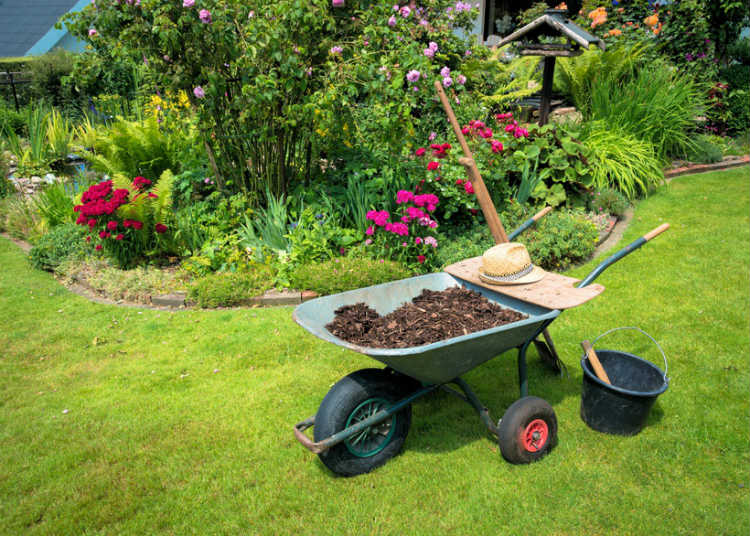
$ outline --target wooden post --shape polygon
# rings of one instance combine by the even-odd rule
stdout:
[[[497,244],[501,243],[508,242],[508,238],[488,191],[482,179],[470,149],[464,137],[455,115],[439,80],[436,80],[434,84],[437,92],[456,136],[463,150],[465,157],[458,160],[466,169],[484,216],[487,222],[494,240]]]
[[[553,54],[550,56],[544,56],[543,60],[544,64],[543,71],[542,97],[539,112],[539,126],[544,126],[547,122],[549,113],[554,74],[554,69],[556,58]]]

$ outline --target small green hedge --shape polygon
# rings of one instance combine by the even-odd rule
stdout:
[[[34,267],[43,270],[54,271],[63,261],[78,258],[83,258],[89,249],[85,240],[85,234],[82,227],[72,223],[66,223],[53,228],[39,239],[31,249],[29,253],[29,260]]]
[[[271,268],[263,265],[256,265],[250,271],[232,272],[221,272],[210,274],[195,281],[188,289],[188,298],[202,308],[228,307],[250,304],[253,298],[259,296],[272,287],[274,273]]]
[[[301,266],[295,270],[291,277],[291,283],[293,287],[304,290],[312,290],[322,295],[337,293],[410,277],[412,274],[402,265],[392,261],[363,258],[355,258],[342,257],[320,263]]]

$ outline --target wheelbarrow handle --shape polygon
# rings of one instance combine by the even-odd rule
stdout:
[[[527,229],[533,225],[539,220],[547,214],[552,211],[552,207],[547,206],[532,217],[523,222],[520,226],[507,236],[510,242]]]
[[[584,287],[593,282],[605,269],[630,253],[634,251],[653,238],[665,231],[669,228],[669,224],[666,223],[661,225],[637,239],[630,244],[613,255],[609,257],[602,262],[577,285],[578,289]]]

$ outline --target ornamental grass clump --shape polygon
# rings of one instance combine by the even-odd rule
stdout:
[[[88,227],[90,233],[84,238],[88,242],[95,241],[95,251],[100,251],[120,268],[132,268],[139,260],[174,251],[174,245],[170,230],[165,222],[171,219],[171,192],[172,174],[166,170],[162,175],[157,185],[153,186],[152,181],[143,177],[136,177],[129,183],[121,177],[94,184],[81,195],[81,203],[75,206],[73,210],[78,213],[77,224]]]

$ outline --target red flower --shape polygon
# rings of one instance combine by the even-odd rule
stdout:
[[[103,247],[99,244],[98,243],[95,247],[96,252],[97,251],[100,251],[102,248]]]
[[[150,180],[145,178],[141,176],[138,176],[133,179],[133,185],[140,190],[153,183]]]
[[[139,221],[135,220],[134,220],[130,222],[132,223],[131,224],[134,229],[139,230],[143,227],[143,223]]]
[[[107,232],[102,230],[102,231],[99,232],[99,237],[103,239],[107,237],[110,234]]]
[[[425,154],[426,150],[426,149],[422,147],[418,149],[417,149],[415,154],[419,157],[423,156]]]
[[[124,235],[120,233],[116,236],[114,238],[119,241],[124,239]]]
[[[94,219],[89,219],[87,223],[87,225],[91,228],[93,228],[96,224],[96,220]]]
[[[133,223],[131,220],[127,219],[123,221],[123,227],[127,228],[131,227],[132,223]]]
[[[428,164],[427,169],[430,170],[436,170],[438,169],[440,165],[439,162],[436,161],[432,161]]]
[[[167,226],[161,223],[157,223],[155,226],[155,231],[160,234],[161,234],[167,231],[168,230]]]
[[[153,192],[148,192],[148,198],[158,198],[158,196],[157,195],[152,193]]]
[[[113,220],[111,221],[109,221],[106,226],[108,230],[112,231],[116,230],[118,226],[118,222]]]
[[[425,262],[426,258],[424,255],[418,255],[417,258],[418,262],[421,264]]]
[[[91,240],[91,236],[86,236],[85,240],[87,241],[85,242],[90,242]]]
[[[472,182],[467,181],[464,185],[465,190],[467,194],[473,194],[474,192],[473,185],[470,183]]]

